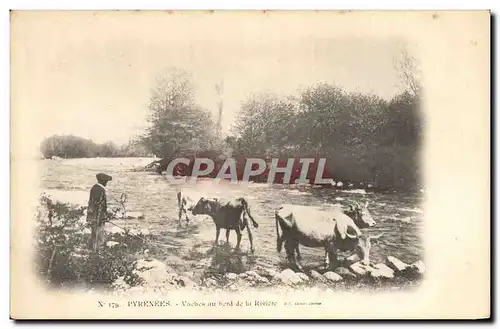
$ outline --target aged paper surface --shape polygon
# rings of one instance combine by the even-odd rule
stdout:
[[[16,319],[469,319],[490,317],[490,13],[486,11],[319,11],[217,12],[118,11],[13,11],[11,14],[11,317]],[[313,188],[271,192],[262,183],[243,185],[234,188],[246,198],[259,227],[248,226],[242,233],[242,254],[225,252],[225,229],[212,249],[215,227],[209,219],[191,214],[191,226],[177,228],[178,201],[176,195],[180,187],[169,183],[163,174],[130,172],[139,162],[142,166],[157,159],[143,155],[140,161],[127,154],[112,158],[98,153],[85,159],[65,153],[41,160],[40,143],[52,135],[74,135],[102,143],[111,140],[119,144],[146,131],[146,116],[153,107],[152,81],[167,66],[187,70],[199,86],[197,102],[211,111],[215,122],[218,112],[217,95],[224,95],[223,135],[230,136],[229,126],[243,121],[236,115],[249,93],[264,90],[289,95],[325,80],[350,93],[375,94],[388,102],[400,93],[389,55],[397,54],[401,46],[418,61],[423,138],[419,153],[421,181],[416,191],[420,205],[405,192],[372,191],[356,182],[356,173],[335,190],[313,194]],[[368,208],[377,224],[369,229],[373,235],[383,232],[380,243],[371,247],[377,263],[387,263],[387,256],[395,256],[409,264],[408,271],[424,272],[418,265],[410,265],[421,259],[425,272],[409,288],[391,283],[405,278],[405,271],[366,273],[368,284],[343,285],[334,281],[339,277],[317,268],[286,273],[290,259],[286,247],[279,253],[276,250],[275,215],[268,209],[277,209],[280,202],[310,206],[323,199],[323,208],[336,201],[370,201]],[[86,207],[97,172],[111,173],[112,178],[107,187],[108,200],[122,199],[130,218],[106,224],[108,234],[98,256],[76,248],[64,255],[72,233],[60,234],[66,241],[46,241],[42,251],[37,233],[41,223],[35,219],[41,190]],[[94,267],[119,271],[129,255],[135,263],[135,275],[146,275],[137,268],[139,262],[146,267],[151,280],[161,282],[151,289],[130,282],[117,289],[118,274],[112,285],[109,279],[114,272],[86,273]],[[322,261],[325,248],[303,248],[302,266]],[[182,188],[238,197],[225,185],[203,190],[202,183]],[[375,186],[383,177],[396,176],[398,165],[388,173],[374,165]],[[121,226],[134,231],[126,244],[114,241]],[[252,228],[254,253],[250,253],[246,231]],[[103,258],[115,253],[126,256],[119,260]],[[231,249],[237,241],[233,230],[229,239]],[[141,245],[128,254],[134,240]],[[316,223],[311,211],[306,219]],[[36,264],[42,252],[46,260]],[[341,276],[340,282],[356,274]],[[99,283],[100,275],[109,281]]]

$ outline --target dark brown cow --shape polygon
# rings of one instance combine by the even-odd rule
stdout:
[[[237,242],[236,249],[239,249],[242,235],[241,231],[247,228],[252,253],[254,252],[253,243],[253,239],[250,227],[248,224],[247,214],[250,219],[254,227],[258,229],[258,224],[251,215],[247,202],[244,198],[240,198],[226,202],[222,202],[216,199],[207,199],[202,197],[192,209],[193,215],[209,215],[213,219],[216,229],[215,245],[217,245],[221,229],[226,229],[226,241],[229,242],[230,231],[235,229],[237,237]]]
[[[308,247],[325,248],[325,265],[333,268],[335,264],[337,250],[346,251],[350,250],[359,252],[366,263],[368,256],[370,244],[370,238],[363,235],[360,229],[373,226],[376,222],[370,217],[356,216],[352,218],[345,214],[340,207],[329,211],[318,210],[305,206],[287,204],[281,206],[276,210],[275,214],[277,238],[277,251],[281,252],[282,246],[284,241],[288,260],[291,266],[302,269],[301,265],[296,262],[295,253],[297,252],[300,261],[300,252],[298,252],[298,246],[303,245]],[[281,237],[279,231],[280,227],[282,232]]]

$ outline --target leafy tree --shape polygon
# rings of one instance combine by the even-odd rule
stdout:
[[[150,114],[149,121],[151,125],[147,130],[143,140],[144,144],[156,155],[160,157],[169,157],[181,148],[194,149],[204,149],[209,147],[214,140],[214,126],[209,112],[203,109],[194,102],[194,88],[189,75],[185,71],[177,69],[170,69],[163,75],[159,76],[156,80],[156,86],[151,92],[149,107]]]

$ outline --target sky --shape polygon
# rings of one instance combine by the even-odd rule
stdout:
[[[154,78],[170,67],[182,68],[190,73],[196,86],[196,101],[216,115],[217,96],[214,85],[220,80],[224,80],[224,95],[223,134],[228,132],[242,101],[251,93],[269,91],[284,94],[296,94],[298,89],[322,82],[332,83],[349,91],[372,93],[388,99],[400,91],[401,85],[393,63],[405,46],[399,39],[339,35],[338,37],[311,30],[297,23],[286,26],[278,20],[221,18],[187,17],[166,14],[162,16],[133,15],[126,19],[89,13],[77,15],[50,14],[34,16],[27,14],[12,18],[13,104],[39,123],[31,126],[30,130],[38,144],[44,138],[54,134],[71,134],[91,139],[97,142],[111,141],[125,144],[129,139],[142,132],[146,126],[147,108],[151,89],[154,85]]]

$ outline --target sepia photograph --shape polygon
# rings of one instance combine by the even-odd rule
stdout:
[[[471,12],[200,11],[11,11],[11,207],[11,317],[15,319],[94,319],[115,318],[166,319],[237,318],[244,319],[303,318],[488,318],[489,314],[489,82],[490,12]],[[456,27],[465,30],[459,37],[450,31]],[[464,309],[464,300],[478,307]],[[440,183],[453,178],[453,185]]]

